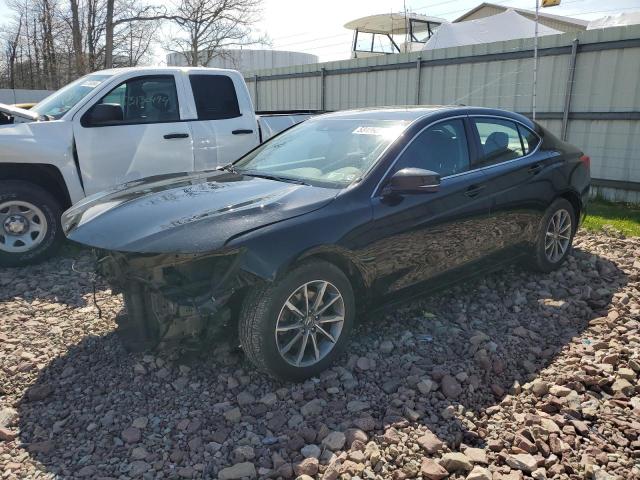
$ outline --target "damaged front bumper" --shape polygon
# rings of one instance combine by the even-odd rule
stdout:
[[[244,288],[255,283],[257,278],[239,269],[243,253],[240,249],[222,252],[203,254],[138,254],[107,251],[97,251],[97,271],[112,287],[115,292],[122,292],[126,309],[126,316],[119,319],[119,330],[134,343],[149,345],[172,341],[201,338],[205,334],[216,334],[230,325],[232,301]]]

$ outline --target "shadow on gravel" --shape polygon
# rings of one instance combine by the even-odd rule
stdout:
[[[93,291],[93,287],[90,275],[84,272],[92,271],[91,265],[92,259],[90,251],[71,244],[65,244],[58,255],[40,264],[23,267],[8,268],[0,269],[0,301],[18,297],[29,303],[35,302],[35,306],[42,302],[54,302],[76,307],[86,306],[87,302],[83,297]]]
[[[626,284],[626,276],[610,260],[577,250],[564,268],[549,275],[533,275],[516,267],[453,287],[444,292],[394,308],[393,312],[366,318],[356,332],[349,351],[334,368],[302,384],[281,384],[255,372],[231,346],[223,341],[206,353],[187,358],[169,352],[154,356],[125,354],[114,334],[86,338],[44,368],[35,384],[26,392],[19,405],[20,439],[35,460],[60,478],[140,476],[173,478],[214,477],[221,467],[247,460],[262,468],[272,468],[276,451],[286,465],[301,459],[300,448],[311,443],[319,444],[329,431],[358,427],[383,443],[393,441],[394,430],[410,425],[424,432],[427,428],[454,448],[462,443],[480,447],[487,432],[454,416],[456,410],[480,412],[510,400],[509,392],[534,379],[574,337],[589,343],[583,333],[592,318],[605,315],[613,294]],[[550,401],[544,406],[551,415],[563,407]],[[281,465],[279,473],[291,472]],[[253,449],[236,449],[249,444]]]

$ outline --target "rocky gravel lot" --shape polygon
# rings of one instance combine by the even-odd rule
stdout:
[[[516,267],[459,285],[452,289],[363,318],[348,354],[334,368],[303,384],[281,384],[254,372],[230,340],[223,340],[199,353],[172,351],[144,355],[124,353],[114,333],[114,319],[122,300],[98,282],[96,297],[103,318],[93,304],[90,276],[85,273],[91,259],[86,251],[69,249],[60,257],[41,266],[0,271],[0,478],[182,478],[465,479],[469,480],[566,479],[640,479],[640,239],[579,233],[574,254],[560,271],[549,275],[531,274]]]

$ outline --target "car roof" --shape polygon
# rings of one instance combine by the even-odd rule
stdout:
[[[355,109],[328,113],[315,117],[317,119],[356,119],[379,120],[391,120],[408,121],[412,122],[429,118],[430,117],[447,117],[451,115],[472,115],[506,117],[523,123],[528,126],[532,127],[533,125],[530,119],[521,114],[505,110],[482,107],[478,107],[459,105],[427,105],[421,106],[382,107]]]
[[[448,109],[455,108],[454,106],[428,105],[430,106],[405,106],[365,108],[345,110],[323,114],[321,118],[358,119],[393,120],[405,120],[412,121],[429,115],[430,114]]]

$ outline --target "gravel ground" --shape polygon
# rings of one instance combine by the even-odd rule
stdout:
[[[94,306],[89,275],[74,271],[88,268],[89,254],[69,248],[61,257],[39,266],[0,271],[0,478],[308,478],[513,480],[520,479],[640,479],[640,239],[580,233],[576,240],[576,251],[561,270],[549,275],[533,275],[515,267],[364,319],[348,352],[335,367],[302,384],[281,384],[254,372],[231,341],[221,341],[198,354],[174,351],[143,355],[124,353],[113,331],[122,300],[98,283],[97,293],[102,319]]]

